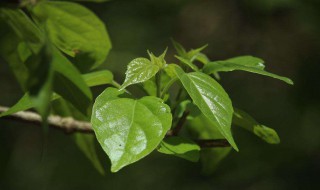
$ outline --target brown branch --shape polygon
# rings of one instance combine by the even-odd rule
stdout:
[[[53,116],[53,115],[48,117],[48,123],[49,127],[56,129],[61,130],[68,134],[76,132],[85,133],[94,133],[90,122],[76,120],[71,117],[67,117]],[[33,124],[41,127],[42,120],[40,115],[36,113],[29,111],[21,111],[10,115],[4,116],[0,119],[10,119],[10,120]],[[210,139],[208,140],[194,140],[199,146],[203,148],[224,147],[231,146],[225,139]],[[178,122],[177,131],[171,130],[167,132],[166,137],[175,136],[179,131],[182,127],[179,127],[179,123],[183,125],[185,121],[181,122],[182,123]],[[0,106],[0,114],[5,112],[10,108],[6,107]],[[188,113],[185,113],[183,117],[187,117]],[[180,118],[184,121],[185,119]]]
[[[48,122],[49,127],[51,127],[57,129],[62,130],[67,133],[79,132],[84,133],[93,133],[92,127],[90,123],[89,122],[81,121],[76,120],[71,117],[67,117],[53,116],[49,116],[47,120]],[[25,123],[28,123],[36,125],[41,126],[42,120],[41,116],[39,114],[29,111],[21,111],[16,113],[2,117],[5,119],[8,119]],[[6,112],[9,108],[1,106],[0,107],[0,114]]]

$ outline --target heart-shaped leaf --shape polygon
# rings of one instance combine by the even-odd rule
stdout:
[[[150,153],[157,147],[164,137],[166,133],[170,128],[172,119],[169,106],[163,103],[161,99],[154,97],[148,96],[138,100],[126,98],[120,98],[123,92],[113,88],[108,88],[102,93],[101,93],[94,104],[91,122],[97,138],[104,151],[108,154],[112,164],[111,169],[112,172],[116,172],[126,166],[141,159]]]

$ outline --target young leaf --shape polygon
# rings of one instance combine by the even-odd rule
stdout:
[[[154,76],[159,70],[160,68],[158,65],[154,64],[151,63],[151,61],[145,58],[137,58],[133,60],[128,64],[128,65],[126,73],[126,76],[125,80],[120,89],[123,89],[130,85],[147,81],[148,80]]]
[[[228,95],[224,90],[221,85],[209,76],[203,73],[199,72],[186,73],[179,67],[175,67],[176,73],[181,82],[193,101],[198,107],[205,116],[210,119],[232,146],[236,150],[238,151],[237,145],[236,145],[232,136],[231,129],[231,124],[233,112],[233,109],[231,101]]]
[[[180,57],[186,57],[187,53],[184,47],[179,43],[172,39],[171,40],[173,45],[177,52]]]
[[[45,23],[45,27],[49,33],[49,37],[56,46],[65,53],[75,58],[74,61],[82,70],[92,69],[100,65],[105,60],[108,53],[111,48],[111,43],[105,27],[102,21],[92,12],[90,10],[79,4],[70,2],[57,2],[43,1],[36,4],[36,5],[32,10],[33,14],[41,21]]]
[[[194,71],[198,71],[200,69],[195,65],[191,62],[191,61],[179,56],[175,56],[177,59],[181,61],[181,63],[182,63],[188,66]]]
[[[204,72],[208,74],[211,74],[215,72],[226,72],[230,71],[239,70],[250,72],[267,76],[281,80],[287,83],[292,85],[293,83],[291,79],[285,77],[279,76],[275,74],[264,71],[264,65],[262,60],[261,59],[250,56],[241,56],[243,57],[238,57],[230,59],[223,61],[218,61],[210,62],[204,66],[203,71]]]
[[[113,88],[107,88],[103,93],[99,95],[95,102],[92,113],[91,122],[97,138],[104,151],[106,152],[110,159],[112,164],[111,169],[112,172],[116,172],[126,166],[141,159],[150,153],[157,147],[164,137],[166,133],[170,128],[172,119],[169,106],[163,103],[161,99],[154,97],[148,96],[138,100],[126,98],[119,98],[123,92]]]
[[[244,128],[249,131],[253,133],[257,136],[259,137],[266,142],[270,144],[278,144],[280,143],[280,139],[276,131],[273,129],[260,124],[253,118],[247,113],[239,109],[235,109],[233,119],[233,124]]]
[[[199,160],[200,152],[200,148],[197,144],[190,140],[185,138],[177,137],[171,137],[164,139],[160,144],[160,148],[157,150],[162,153],[176,156],[187,160],[192,162],[196,162]]]

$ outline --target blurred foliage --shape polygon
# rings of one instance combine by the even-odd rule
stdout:
[[[103,67],[115,70],[115,78],[123,82],[126,64],[135,57],[146,56],[146,48],[160,54],[172,37],[189,48],[199,47],[204,44],[209,44],[205,51],[211,60],[218,60],[245,54],[250,54],[263,58],[269,70],[292,78],[296,86],[291,87],[267,78],[239,72],[221,74],[221,81],[233,100],[234,107],[241,107],[253,115],[257,120],[275,128],[281,138],[281,144],[272,146],[263,142],[249,133],[234,128],[234,135],[239,141],[240,153],[233,152],[222,162],[213,176],[203,176],[199,166],[176,158],[154,153],[148,158],[116,174],[106,173],[104,177],[98,173],[78,149],[69,136],[54,130],[50,130],[48,146],[44,152],[42,145],[42,134],[39,128],[0,119],[0,189],[126,189],[130,187],[134,189],[307,189],[319,189],[318,175],[320,168],[320,100],[319,76],[320,70],[320,24],[320,2],[316,0],[241,0],[237,1],[227,0],[165,0],[156,2],[149,0],[115,0],[97,4],[83,3],[97,14],[107,25],[113,47]],[[23,95],[7,65],[1,59],[0,70],[0,104],[10,106]],[[100,157],[106,169],[110,163],[99,148]],[[172,58],[173,47],[168,47],[169,63]],[[98,94],[104,89],[98,86],[95,90]]]

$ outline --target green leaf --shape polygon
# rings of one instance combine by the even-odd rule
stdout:
[[[192,70],[197,71],[200,69],[190,61],[186,59],[182,58],[184,57],[175,56],[177,59],[181,61],[181,63],[182,63],[190,67]]]
[[[187,128],[192,137],[198,139],[220,139],[224,137],[220,132],[216,126],[206,117],[202,114],[192,119],[188,120],[187,124]],[[212,174],[216,169],[219,163],[230,153],[231,149],[230,147],[226,147],[222,148],[214,147],[216,148],[205,148],[201,149],[201,154],[200,158],[202,165],[202,172],[208,175],[208,174]]]
[[[32,53],[39,53],[40,50],[44,42],[44,36],[43,34],[23,11],[19,9],[15,9],[1,8],[0,11],[1,16],[8,24],[14,31],[20,39],[28,43],[29,48],[34,52]]]
[[[26,81],[28,80],[29,76],[28,70],[24,62],[26,60],[22,60],[21,57],[18,52],[18,48],[20,44],[25,42],[21,42],[21,41],[10,27],[0,19],[0,28],[1,26],[0,35],[0,54],[1,56],[8,64],[15,77],[23,90],[23,91],[27,91]]]
[[[52,54],[52,48],[50,44],[45,44],[38,54],[33,54],[27,59],[25,64],[28,68],[29,76],[27,80],[27,85],[29,92],[30,98],[34,106],[37,111],[42,117],[44,123],[49,114],[50,102],[52,94],[53,71],[52,64],[53,59]]]
[[[165,57],[167,50],[166,48],[165,50],[161,55],[157,57],[151,52],[147,51],[149,55],[151,62],[153,65],[157,65],[159,68],[163,68],[166,64]]]
[[[252,117],[247,113],[239,109],[235,109],[233,119],[233,124],[244,128],[249,131],[255,134],[255,135],[259,137],[266,142],[270,144],[278,144],[280,143],[280,139],[276,131],[273,129],[260,124]]]
[[[211,61],[209,59],[205,54],[204,54],[200,52],[200,53],[197,54],[195,58],[195,60],[199,61],[200,62],[205,65],[206,64]]]
[[[111,171],[115,172],[128,165],[139,160],[149,154],[157,147],[164,137],[166,133],[170,128],[172,119],[169,106],[163,103],[161,99],[150,96],[137,100],[126,98],[120,98],[123,92],[113,88],[107,88],[103,93],[99,95],[95,102],[91,119],[91,122],[97,138],[104,151],[108,154],[112,164]]]
[[[110,1],[112,0],[59,0],[62,1],[72,1],[85,2],[91,2],[100,3]]]
[[[60,95],[71,103],[79,110],[84,114],[88,116],[91,106],[92,100],[92,96],[91,92],[89,88],[83,79],[79,71],[70,63],[68,59],[63,56],[56,48],[53,52],[54,56],[53,64],[55,72],[54,87],[54,91]]]
[[[107,84],[111,84],[113,80],[113,75],[111,71],[107,70],[100,70],[102,71],[97,71],[89,73],[83,75],[81,76],[85,79],[84,80],[88,86],[97,86]]]
[[[200,72],[185,73],[180,67],[176,67],[176,73],[181,82],[193,101],[205,116],[210,119],[232,146],[235,150],[239,151],[237,147],[232,136],[231,129],[231,124],[233,112],[233,109],[231,101],[228,95],[224,90],[221,85],[209,76]]]
[[[250,56],[241,56],[243,57],[238,57],[230,59],[223,61],[218,61],[210,62],[204,66],[203,71],[204,72],[208,74],[211,74],[215,72],[226,72],[230,71],[239,70],[250,72],[262,75],[267,76],[284,81],[285,82],[292,85],[293,83],[291,79],[285,77],[279,76],[275,74],[264,71],[264,67],[263,60]]]
[[[82,76],[82,77],[86,84],[87,85],[91,87],[103,84],[109,84],[109,80],[110,74],[109,72],[105,70],[106,71],[99,71],[83,75]],[[0,113],[0,117],[10,115],[17,112],[22,111],[33,108],[34,106],[30,98],[29,93],[25,93],[23,97],[14,105],[7,111],[1,114]],[[54,93],[51,99],[51,101],[58,99],[60,96]],[[99,75],[102,74],[104,73],[103,77]],[[101,79],[101,81],[98,81],[98,79]]]
[[[32,10],[33,13],[39,20],[44,22],[46,28],[49,33],[49,37],[56,46],[65,53],[75,58],[73,60],[81,70],[88,70],[96,67],[103,63],[111,47],[111,43],[105,27],[102,21],[91,11],[80,4],[69,2],[54,2],[44,1],[37,4]]]
[[[138,83],[141,83],[146,81],[153,77],[159,70],[160,68],[159,66],[151,63],[151,61],[145,58],[137,58],[133,60],[128,64],[128,65],[126,73],[126,76],[125,80],[120,89],[123,89],[130,85]]]
[[[191,140],[179,137],[168,137],[170,138],[166,138],[161,142],[160,147],[158,150],[160,152],[166,154],[172,155],[188,160],[192,162],[196,162],[199,160],[200,154],[200,148],[197,144],[192,141]]]
[[[184,47],[179,43],[172,39],[171,40],[173,45],[177,52],[180,57],[186,57],[187,53]]]

